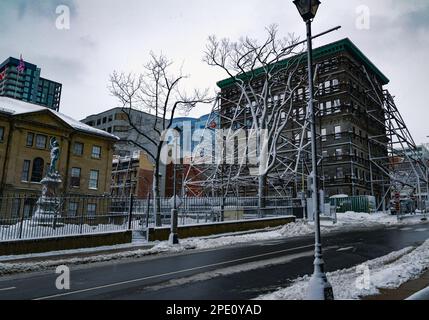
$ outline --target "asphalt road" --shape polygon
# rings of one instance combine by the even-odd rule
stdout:
[[[58,290],[55,285],[58,275],[54,271],[17,275],[10,277],[0,278],[0,299],[37,299],[41,300],[58,299],[116,299],[171,300],[227,300],[250,299],[286,286],[297,277],[312,273],[313,253],[313,237],[299,237],[298,238],[267,241],[245,245],[239,245],[201,251],[190,251],[175,255],[163,255],[81,266],[71,266],[70,278],[71,282],[71,290]],[[420,244],[429,238],[429,223],[412,226],[391,227],[331,234],[323,236],[324,258],[327,272],[353,266],[368,260],[376,258],[406,247]]]

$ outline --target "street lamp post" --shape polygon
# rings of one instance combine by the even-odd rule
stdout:
[[[314,107],[314,95],[313,72],[312,39],[311,23],[317,12],[320,2],[319,0],[297,0],[293,1],[306,24],[307,28],[308,66],[309,90],[309,100],[308,104],[311,128],[312,175],[312,183],[311,187],[315,226],[315,249],[314,272],[310,280],[307,295],[307,300],[334,300],[332,287],[328,281],[324,269],[324,264],[322,252],[320,225],[320,209],[318,189],[317,157],[316,136],[316,119]]]
[[[177,176],[176,178],[177,172],[177,160],[181,158],[178,151],[178,141],[182,130],[176,126],[175,130],[175,134],[174,143],[175,153],[173,161],[173,199],[172,197],[173,203],[173,208],[171,211],[171,227],[169,239],[170,244],[179,244],[178,231],[178,220],[177,187]]]

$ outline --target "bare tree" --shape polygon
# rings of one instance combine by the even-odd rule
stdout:
[[[233,93],[222,96],[223,104],[234,110],[229,118],[230,123],[239,121],[243,114],[250,114],[251,124],[247,136],[248,141],[247,146],[251,145],[250,139],[256,140],[259,147],[257,151],[258,163],[255,171],[258,178],[258,195],[260,208],[265,207],[265,198],[267,182],[267,176],[272,172],[276,172],[278,178],[287,171],[297,173],[298,161],[278,151],[286,148],[297,150],[298,156],[306,148],[304,135],[309,129],[307,121],[299,122],[293,115],[293,101],[298,89],[303,90],[304,101],[305,97],[306,72],[302,72],[303,47],[299,45],[299,40],[292,35],[284,38],[278,37],[278,27],[274,25],[267,28],[267,39],[262,43],[247,37],[234,42],[228,39],[219,40],[214,36],[209,37],[205,52],[204,61],[211,66],[217,67],[224,71],[229,79],[230,84],[225,90]],[[301,131],[298,143],[293,140],[298,137],[285,134],[287,126],[295,120]],[[238,176],[244,173],[239,170],[234,173]],[[246,148],[247,153],[255,152]],[[222,106],[220,116],[224,115]],[[279,167],[283,168],[280,174]]]
[[[144,150],[154,162],[153,186],[154,210],[157,226],[161,226],[160,195],[160,177],[161,157],[167,131],[172,128],[173,118],[179,110],[186,113],[193,109],[198,103],[208,103],[213,100],[207,96],[207,90],[203,92],[196,90],[191,94],[187,94],[182,87],[182,82],[189,77],[184,75],[181,70],[176,74],[172,71],[173,62],[163,55],[157,55],[151,52],[149,61],[144,66],[144,72],[140,74],[114,72],[110,77],[109,89],[112,95],[116,97],[122,106],[122,111],[126,114],[129,125],[136,133],[136,137],[127,141]],[[152,127],[142,127],[142,119],[135,111],[143,111],[153,115],[155,119],[152,123]]]

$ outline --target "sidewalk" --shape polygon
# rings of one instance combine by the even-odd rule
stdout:
[[[429,269],[418,279],[408,282],[403,285],[397,289],[387,290],[382,288],[379,295],[366,297],[362,298],[362,300],[404,300],[416,293],[428,287],[429,287]]]

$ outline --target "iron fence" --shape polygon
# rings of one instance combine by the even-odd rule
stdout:
[[[0,197],[0,241],[5,241],[69,236],[130,230],[145,230],[156,225],[156,217],[154,213],[154,206],[158,203],[162,226],[170,226],[172,203],[169,198],[161,198],[156,201],[150,198],[146,199],[137,199],[133,197],[105,197],[63,196],[51,199],[52,207],[40,206],[40,201],[49,201],[33,195],[29,196],[19,195],[15,196]],[[254,197],[196,198],[187,197],[179,201],[179,225],[202,224],[206,223],[252,219],[260,217],[276,217],[288,215],[296,215],[298,207],[297,202],[290,198],[264,198],[265,205],[263,209],[258,209],[258,198]]]

